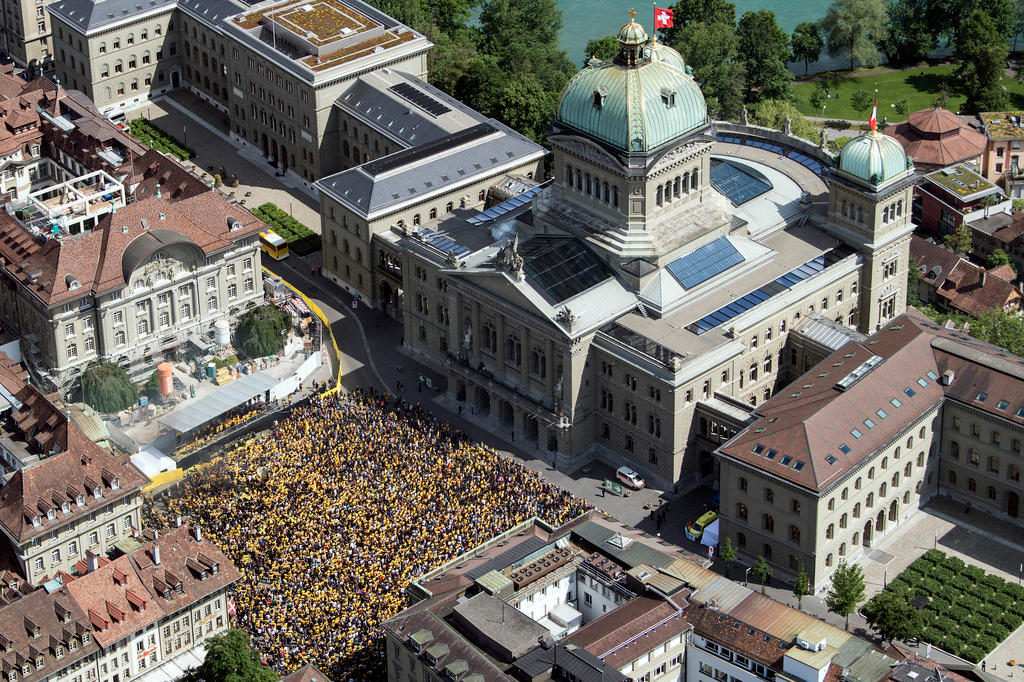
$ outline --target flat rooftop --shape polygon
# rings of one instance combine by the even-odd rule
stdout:
[[[1006,112],[984,112],[979,114],[989,139],[996,140],[1019,139],[1024,137],[1024,132],[1021,128],[1022,120],[1024,120],[1024,111],[1010,111]]]
[[[941,169],[925,175],[931,183],[942,188],[962,200],[967,201],[1000,191],[998,187],[974,171],[962,164]]]

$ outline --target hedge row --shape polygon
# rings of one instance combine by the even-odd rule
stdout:
[[[947,556],[934,548],[915,561],[886,587],[887,591],[897,594],[908,601],[918,596],[929,597],[929,604],[921,611],[925,627],[920,638],[924,641],[972,662],[977,663],[1024,623],[1024,588],[1006,581],[998,576],[986,574],[981,568],[967,564],[958,557]]]
[[[139,117],[129,121],[129,129],[131,134],[141,142],[161,152],[171,154],[184,161],[188,160],[197,155],[195,151],[161,129],[144,117]]]
[[[253,210],[254,214],[263,221],[289,244],[289,249],[298,255],[304,256],[322,249],[321,237],[271,202],[266,202]]]

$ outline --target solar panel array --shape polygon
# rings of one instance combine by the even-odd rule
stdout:
[[[451,239],[429,229],[420,229],[418,234],[424,242],[446,253],[454,254],[458,259],[471,253],[471,250],[460,245]]]
[[[770,190],[771,184],[743,170],[738,166],[728,162],[712,160],[710,171],[711,184],[720,192],[730,199],[734,206],[739,206]]]
[[[816,174],[820,176],[824,167],[821,162],[813,157],[794,150],[787,151],[781,146],[758,140],[749,138],[725,135],[719,135],[717,139],[722,142],[737,144],[741,144],[752,147],[764,149],[778,154],[783,155],[800,163]]]
[[[542,187],[538,186],[530,189],[514,197],[504,201],[478,214],[467,219],[467,222],[475,225],[479,225],[496,219],[509,212],[530,202],[535,195],[541,191]]]
[[[719,238],[669,263],[666,268],[685,289],[690,289],[740,263],[745,260],[726,237]]]
[[[519,246],[519,254],[524,260],[524,270],[549,302],[554,305],[579,294],[611,277],[612,273],[606,264],[580,242],[570,238],[535,237]]]
[[[698,335],[708,332],[774,296],[788,290],[797,284],[854,252],[847,245],[841,245],[811,260],[760,288],[751,292],[695,322],[685,328]]]
[[[409,101],[430,114],[435,117],[448,113],[453,110],[440,101],[407,83],[402,82],[387,88],[392,92]]]

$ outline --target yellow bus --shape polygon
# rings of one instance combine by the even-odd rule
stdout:
[[[280,236],[271,230],[259,233],[259,237],[262,250],[269,256],[276,260],[281,260],[288,256],[289,250],[288,243]]]

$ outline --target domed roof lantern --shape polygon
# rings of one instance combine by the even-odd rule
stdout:
[[[620,50],[617,60],[625,66],[635,66],[643,59],[644,46],[649,39],[642,25],[635,21],[636,13],[635,9],[629,9],[630,22],[622,26],[618,33],[618,39],[620,46]]]

